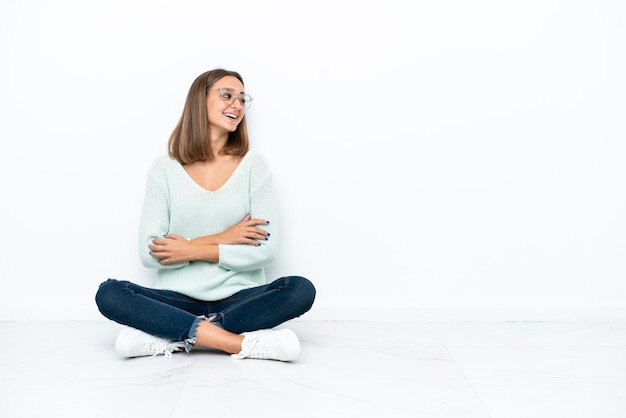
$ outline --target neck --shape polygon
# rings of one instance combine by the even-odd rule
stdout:
[[[223,148],[226,144],[227,142],[228,136],[227,134],[225,135],[221,135],[217,137],[212,137],[211,140],[210,144],[214,155],[216,156],[220,155],[220,153]]]

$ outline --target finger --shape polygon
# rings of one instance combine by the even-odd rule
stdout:
[[[259,239],[263,240],[267,237],[261,233],[257,232],[258,231],[248,230],[250,231],[246,231],[242,234],[242,238],[249,240],[259,240]]]
[[[269,239],[268,234],[260,232],[256,232],[256,231],[249,235],[249,239],[250,238],[257,240],[267,240]]]
[[[159,245],[157,244],[156,244],[149,245],[149,247],[152,252],[161,252],[165,251],[165,245],[163,244]]]
[[[253,218],[255,219],[250,218],[250,219],[242,221],[243,222],[248,226],[262,225],[266,225],[269,224],[269,221],[263,219]]]
[[[164,236],[164,238],[169,239],[177,240],[178,239],[182,239],[183,237],[179,235],[175,234],[168,234]]]
[[[263,229],[255,227],[254,227],[252,228],[251,228],[250,232],[253,233],[258,236],[265,237],[270,235],[271,234],[267,231]]]

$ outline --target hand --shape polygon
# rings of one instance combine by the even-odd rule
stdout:
[[[245,218],[222,233],[218,234],[218,240],[220,244],[246,244],[259,246],[261,241],[269,240],[270,233],[256,226],[258,225],[267,225],[269,222],[265,220],[257,219],[252,219],[249,213]]]
[[[193,244],[183,237],[175,234],[169,234],[161,238],[154,239],[149,247],[151,251],[151,255],[157,259],[162,264],[172,264],[191,260],[192,248]]]

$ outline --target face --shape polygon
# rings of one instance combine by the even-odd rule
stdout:
[[[225,76],[212,85],[207,95],[206,102],[208,117],[212,132],[216,134],[221,134],[235,131],[245,114],[245,107],[239,100],[235,98],[244,93],[244,86],[235,76]]]

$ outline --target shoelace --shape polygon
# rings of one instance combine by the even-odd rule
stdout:
[[[158,340],[156,339],[145,343],[144,348],[145,351],[153,353],[152,357],[162,354],[168,359],[172,359],[172,353],[176,351],[181,351],[184,347],[184,343],[180,343],[172,342],[165,340]]]
[[[242,351],[233,357],[240,358],[262,358],[260,359],[270,358],[272,355],[272,348],[269,344],[264,344],[262,339],[258,336],[254,336],[246,345]]]

